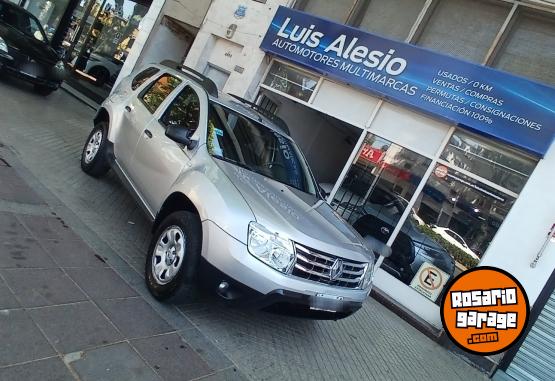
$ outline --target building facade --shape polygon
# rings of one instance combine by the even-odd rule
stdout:
[[[182,2],[153,2],[119,76],[127,75],[139,64],[174,58],[212,78],[221,91],[253,100],[288,123],[292,135],[303,150],[331,205],[362,234],[372,236],[392,247],[393,256],[379,259],[374,287],[415,318],[441,330],[439,303],[445,283],[461,272],[475,266],[495,266],[511,272],[523,285],[533,308],[529,335],[502,359],[497,377],[524,379],[548,374],[555,365],[554,357],[538,355],[537,345],[555,346],[553,335],[543,321],[552,317],[549,308],[554,288],[555,246],[546,235],[555,222],[555,148],[553,144],[555,99],[555,6],[546,1],[478,0],[250,0],[216,0],[196,6]],[[334,53],[343,55],[341,63],[367,59],[370,70],[336,66],[332,59],[321,52],[309,52],[304,56],[297,43],[317,50],[323,36],[310,34],[320,31],[336,43]],[[406,83],[400,79],[422,60],[421,73],[433,66],[435,72],[428,83]],[[175,30],[174,18],[191,34],[185,44],[166,33]],[[427,286],[421,274],[431,273],[434,277]],[[534,338],[540,332],[543,342]],[[345,34],[345,41],[335,40]],[[375,73],[384,70],[383,78]]]
[[[512,273],[523,285],[535,310],[542,309],[546,301],[538,296],[555,286],[550,278],[555,268],[555,243],[544,244],[555,221],[554,171],[555,155],[553,113],[555,109],[555,7],[547,2],[489,0],[362,0],[242,1],[214,0],[184,62],[213,79],[221,91],[249,98],[287,122],[293,137],[302,148],[331,205],[362,234],[372,236],[392,247],[393,255],[386,259],[380,258],[374,286],[416,318],[441,329],[439,301],[446,283],[465,269],[485,265],[499,267]],[[348,45],[354,35],[358,40],[384,47],[374,67],[390,71],[384,77],[343,67],[343,74],[338,71],[347,58],[361,61],[368,49]],[[389,81],[403,65],[421,60],[426,68],[437,68],[435,77],[416,90],[401,81]],[[318,49],[344,34],[346,39],[337,43],[335,53],[344,53],[339,64]],[[430,288],[423,285],[422,274],[430,269],[435,277]],[[525,98],[535,91],[538,102],[526,111]],[[395,61],[401,49],[410,51],[411,59]],[[504,370],[514,375],[514,362],[505,361]],[[546,119],[539,128],[534,120],[545,111]],[[514,121],[519,127],[506,125],[499,117]],[[302,46],[315,49],[303,56]],[[369,85],[354,78],[364,76]],[[530,265],[542,250],[535,267]],[[512,135],[514,127],[524,135]],[[460,104],[474,109],[461,111]]]
[[[554,287],[555,245],[546,235],[555,222],[555,117],[555,5],[548,1],[485,0],[241,0],[188,1],[153,0],[134,26],[133,42],[119,68],[114,83],[142,64],[169,59],[180,61],[212,78],[221,92],[248,98],[288,122],[291,134],[305,154],[332,207],[363,235],[371,236],[393,248],[391,258],[379,258],[374,287],[414,317],[439,330],[441,326],[439,300],[448,281],[466,269],[478,266],[496,266],[513,274],[524,286],[536,317],[545,316]],[[535,343],[523,341],[501,364],[508,376],[521,377]],[[106,17],[106,0],[95,8],[83,2],[80,6],[96,17]],[[76,55],[76,70],[93,77]],[[116,2],[107,11],[122,9],[124,16],[127,8]],[[544,371],[555,364],[553,357],[545,359]],[[532,330],[549,330],[533,321]],[[84,37],[80,51],[87,51]],[[541,344],[555,346],[555,339]]]

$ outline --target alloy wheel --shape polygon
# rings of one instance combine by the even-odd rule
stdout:
[[[91,137],[85,149],[85,163],[89,164],[93,161],[97,154],[100,148],[101,142],[102,144],[103,133],[101,130],[97,130]]]
[[[167,284],[173,280],[177,274],[182,264],[185,253],[185,246],[186,240],[181,228],[177,226],[169,226],[159,237],[152,256],[152,273],[156,282],[161,285]]]

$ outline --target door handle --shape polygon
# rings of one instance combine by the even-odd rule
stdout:
[[[149,139],[152,138],[153,135],[152,134],[150,130],[146,129],[145,128],[144,133]]]
[[[125,105],[125,109],[128,113],[129,112],[133,111],[134,107],[131,105],[127,105],[126,107]]]

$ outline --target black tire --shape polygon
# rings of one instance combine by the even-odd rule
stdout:
[[[56,90],[57,90],[57,88],[49,87],[50,86],[39,85],[35,84],[37,85],[34,85],[35,92],[43,96],[47,96],[49,95]]]
[[[107,139],[108,129],[107,122],[101,121],[96,123],[93,129],[89,135],[84,145],[81,157],[81,169],[90,176],[96,177],[100,177],[106,174],[110,169],[109,160],[107,154]],[[99,131],[101,134],[101,140],[95,155],[92,158],[88,155],[90,150],[89,144],[93,138]]]
[[[201,222],[197,215],[187,211],[178,211],[169,215],[161,222],[153,236],[149,247],[145,265],[145,281],[150,292],[157,300],[172,303],[182,303],[193,300],[197,293],[197,271],[201,254],[202,242],[202,233]],[[185,251],[179,268],[173,278],[167,283],[162,284],[158,281],[153,269],[153,261],[160,263],[164,259],[159,255],[154,255],[156,248],[157,250],[159,240],[161,240],[167,230],[179,227],[183,233],[185,244]]]
[[[96,81],[94,82],[95,86],[101,87],[110,79],[110,75],[109,71],[105,68],[101,66],[96,66],[90,69],[88,74],[94,77],[95,77]]]

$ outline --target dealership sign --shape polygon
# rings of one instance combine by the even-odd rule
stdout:
[[[482,134],[492,136],[537,154],[544,155],[555,137],[555,89],[520,77],[437,53],[412,45],[383,38],[364,31],[288,8],[280,6],[261,45],[261,49],[299,64],[340,81],[378,94],[384,97],[441,117]]]

